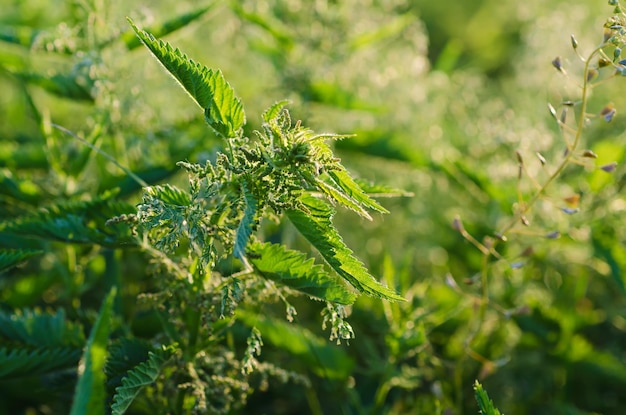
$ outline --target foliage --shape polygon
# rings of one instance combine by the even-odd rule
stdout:
[[[390,413],[477,413],[498,413],[481,384],[505,414],[621,413],[625,411],[623,350],[626,345],[623,168],[624,95],[619,93],[624,74],[624,4],[611,0],[607,10],[592,2],[472,0],[453,5],[417,0],[178,2],[47,2],[4,2],[0,26],[0,309],[0,414],[93,413]],[[603,28],[597,20],[610,14]]]

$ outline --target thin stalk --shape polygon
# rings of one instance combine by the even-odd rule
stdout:
[[[591,86],[588,77],[590,63],[595,55],[599,53],[605,45],[595,49],[589,56],[585,62],[583,77],[582,95],[580,113],[577,123],[577,129],[575,134],[574,141],[568,151],[564,158],[555,170],[544,183],[527,202],[521,208],[517,213],[516,217],[507,224],[498,234],[503,236],[515,226],[521,217],[528,213],[539,198],[545,193],[547,189],[556,179],[570,163],[580,142],[586,118],[586,110],[588,102],[588,93]]]

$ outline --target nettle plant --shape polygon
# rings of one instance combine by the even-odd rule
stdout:
[[[391,301],[404,300],[395,291],[379,283],[345,244],[332,223],[335,205],[346,207],[366,219],[372,219],[368,211],[388,212],[370,196],[396,196],[404,192],[355,180],[334,155],[326,141],[344,139],[345,135],[317,134],[291,119],[284,102],[277,102],[264,112],[262,129],[251,138],[244,136],[245,114],[241,103],[220,72],[202,66],[165,42],[138,28],[130,22],[138,37],[203,110],[206,121],[216,135],[224,139],[225,149],[205,164],[177,163],[188,172],[189,188],[184,190],[169,184],[145,187],[136,214],[118,216],[109,223],[130,223],[141,248],[154,259],[154,272],[161,284],[159,292],[142,295],[142,301],[159,309],[167,337],[160,340],[168,347],[160,354],[151,355],[152,371],[133,371],[114,398],[114,414],[132,402],[132,391],[157,377],[159,365],[170,359],[160,388],[172,394],[163,403],[174,413],[193,411],[227,412],[243,404],[250,393],[249,376],[255,371],[284,380],[307,382],[303,377],[256,359],[261,350],[263,332],[254,326],[261,318],[248,310],[266,301],[284,301],[288,321],[294,319],[297,310],[288,301],[289,294],[300,293],[324,302],[323,327],[330,326],[330,339],[338,342],[354,338],[353,330],[345,320],[348,307],[361,293]],[[277,221],[284,216],[319,253],[328,267],[318,264],[304,253],[275,243],[265,242],[258,236],[263,220]],[[237,359],[230,350],[220,345],[220,340],[237,318],[252,328],[242,360]]]

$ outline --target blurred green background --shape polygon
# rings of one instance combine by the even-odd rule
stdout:
[[[509,242],[497,246],[504,259],[488,265],[490,304],[484,316],[478,312],[482,254],[450,226],[458,214],[469,232],[480,241],[509,222],[517,198],[518,150],[535,179],[543,182],[564,154],[565,143],[546,106],[580,98],[582,64],[571,48],[570,35],[575,34],[584,55],[602,42],[602,25],[613,9],[604,2],[547,0],[437,2],[417,0],[271,1],[245,0],[240,2],[0,0],[0,219],[7,223],[27,211],[63,200],[88,199],[120,186],[120,197],[137,204],[141,191],[121,170],[71,137],[42,127],[49,120],[87,138],[150,183],[184,182],[175,165],[178,160],[204,161],[220,147],[191,101],[130,34],[126,15],[142,28],[162,28],[168,41],[205,66],[220,69],[245,104],[248,132],[260,126],[260,113],[275,101],[289,98],[292,116],[317,131],[357,135],[335,145],[344,164],[357,176],[410,191],[415,197],[382,201],[392,213],[367,222],[341,211],[335,219],[345,241],[374,273],[408,299],[401,305],[360,297],[349,316],[357,339],[337,347],[354,364],[331,380],[269,342],[261,358],[311,374],[313,387],[271,385],[267,391],[255,393],[243,413],[477,413],[471,387],[478,378],[504,414],[626,414],[626,324],[623,184],[625,83],[618,78],[594,89],[588,112],[596,114],[611,101],[619,113],[611,123],[591,118],[581,145],[597,153],[596,165],[619,162],[613,174],[583,166],[569,167],[534,208],[530,227],[509,235]],[[45,251],[25,266],[0,275],[0,309],[65,307],[72,316],[82,307],[97,309],[108,285],[112,263],[121,269],[124,317],[130,322],[138,320],[133,298],[151,287],[145,264],[132,251],[110,250],[96,246],[68,248],[52,243],[0,233],[0,248],[31,247]],[[299,323],[320,334],[318,309],[302,300]],[[39,399],[20,397],[21,413],[44,413]],[[564,215],[564,198],[580,194],[580,213]],[[291,229],[280,227],[279,239],[295,245]],[[182,16],[189,21],[176,30],[162,24]],[[561,55],[567,74],[556,71],[550,61]],[[533,182],[525,177],[520,186],[524,195],[532,192]],[[0,395],[8,401],[11,391],[0,379]],[[546,239],[544,235],[559,230],[560,239]],[[536,151],[548,160],[542,170]],[[0,414],[16,408],[7,402]]]

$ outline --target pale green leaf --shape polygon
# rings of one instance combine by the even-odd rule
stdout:
[[[313,259],[298,251],[290,250],[281,244],[261,243],[256,242],[249,245],[248,250],[250,258],[250,262],[258,273],[264,277],[299,291],[313,297],[330,302],[342,304],[352,304],[357,297],[334,277],[328,274],[321,265],[316,265]]]
[[[166,185],[161,185],[145,187],[144,192],[148,195],[154,198],[162,201],[167,204],[181,206],[189,206],[191,203],[191,199],[188,193],[174,186],[169,184],[164,184]]]
[[[332,170],[328,172],[329,175],[336,184],[352,199],[362,206],[368,208],[375,210],[382,213],[389,213],[387,210],[367,195],[359,185],[354,180],[344,168],[336,170]]]
[[[265,122],[269,123],[273,120],[276,119],[282,110],[289,101],[285,100],[281,101],[279,101],[275,103],[266,110],[264,112],[262,117]]]
[[[214,129],[216,133],[224,138],[232,138],[237,137],[245,122],[245,117],[240,100],[236,97],[232,88],[225,80],[220,70],[215,71],[195,62],[178,49],[173,47],[168,43],[158,39],[149,33],[138,28],[128,19],[136,34],[157,59],[185,89],[204,111],[206,119],[210,127]]]
[[[411,197],[415,194],[404,190],[384,185],[377,184],[373,184],[361,179],[356,179],[354,180],[363,191],[371,197]]]
[[[74,395],[74,399],[71,411],[71,415],[104,415],[105,401],[105,374],[104,369],[107,352],[107,346],[113,311],[113,307],[116,290],[114,287],[106,297],[102,305],[97,319],[91,331],[89,338],[79,365],[79,378]]]
[[[343,278],[359,291],[372,296],[397,301],[405,300],[392,290],[378,283],[360,261],[354,257],[351,250],[347,247],[334,227],[331,220],[334,212],[325,202],[310,195],[306,194],[299,199],[303,205],[303,210],[287,210],[287,216],[298,230],[320,253],[331,267]]]
[[[145,29],[156,37],[160,37],[165,36],[175,31],[184,27],[203,16],[206,12],[212,8],[215,3],[210,4],[180,15],[174,17],[167,20],[167,21],[152,25]],[[122,34],[122,39],[128,49],[133,49],[141,45],[141,41],[134,34],[131,30]]]
[[[365,209],[358,204],[358,203],[338,189],[318,178],[314,178],[318,189],[335,201],[340,204],[352,210],[364,218],[372,221],[372,218]]]
[[[122,415],[128,408],[143,388],[155,382],[160,373],[162,368],[172,355],[172,349],[165,349],[156,353],[149,352],[148,359],[131,369],[122,380],[122,386],[116,388],[111,409],[112,415]]]

